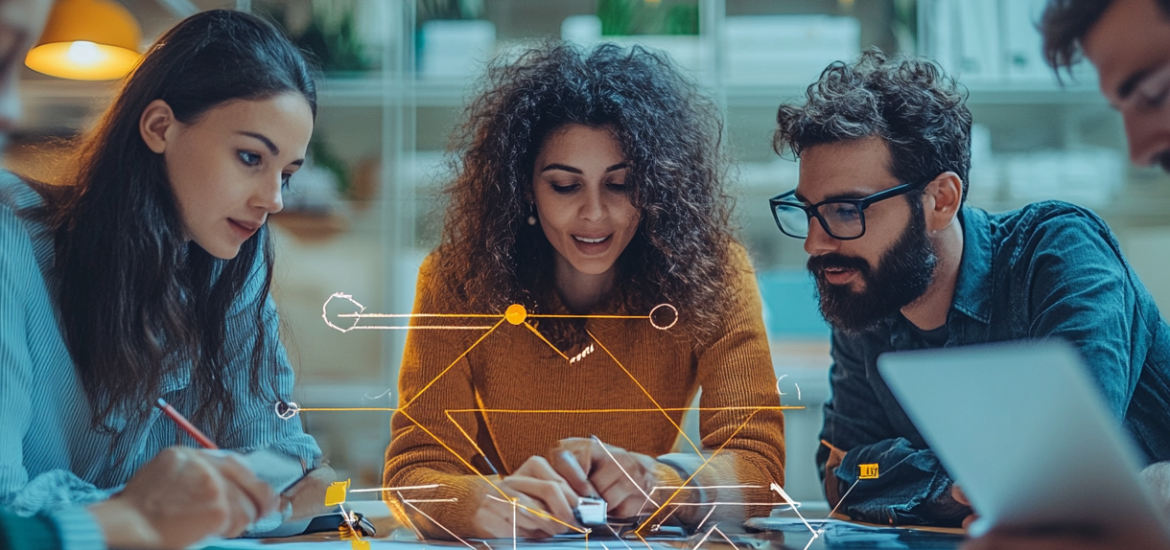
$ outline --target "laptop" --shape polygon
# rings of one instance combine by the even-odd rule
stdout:
[[[1147,533],[1153,544],[1170,546],[1170,531],[1161,523],[1152,498],[1137,476],[1141,468],[1136,449],[1118,420],[1110,413],[1074,347],[1062,341],[994,344],[882,354],[877,360],[879,372],[918,430],[969,499],[981,519],[969,530],[977,535],[994,528],[1024,528],[1067,526],[1131,533]]]

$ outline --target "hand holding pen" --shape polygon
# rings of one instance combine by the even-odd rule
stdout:
[[[325,467],[307,468],[302,476],[286,487],[281,487],[279,511],[280,510],[285,521],[299,519],[324,513],[326,509],[323,504],[326,487],[334,480],[334,474],[331,468]],[[207,449],[218,450],[218,446],[208,437],[163,399],[159,398],[154,405],[161,410],[185,432]]]

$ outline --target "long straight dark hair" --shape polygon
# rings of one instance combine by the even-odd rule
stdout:
[[[117,430],[109,422],[112,414],[144,415],[159,392],[165,375],[189,363],[193,367],[189,387],[197,407],[193,420],[214,431],[223,430],[236,412],[228,382],[227,326],[229,312],[236,301],[245,299],[250,325],[244,331],[255,336],[251,354],[250,391],[275,397],[274,388],[262,388],[263,374],[275,368],[275,361],[264,357],[276,337],[265,330],[264,311],[272,275],[272,247],[266,229],[244,243],[235,259],[220,261],[186,238],[163,158],[148,149],[140,134],[139,120],[149,102],[165,100],[181,123],[193,123],[210,109],[230,100],[262,100],[287,92],[302,94],[316,115],[316,92],[313,74],[301,52],[272,25],[250,14],[216,9],[189,17],[157,39],[92,132],[82,140],[73,176],[66,186],[36,186],[47,202],[35,214],[54,228],[59,304],[67,344],[93,408],[93,427],[109,434]],[[266,267],[261,290],[256,296],[240,296],[253,272],[259,253]]]

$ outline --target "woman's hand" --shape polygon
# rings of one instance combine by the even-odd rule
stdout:
[[[508,495],[503,497],[495,489],[485,485],[486,496],[475,516],[474,521],[478,531],[475,536],[479,538],[510,538],[514,536],[535,539],[546,538],[569,531],[573,525],[578,527],[573,510],[577,503],[577,495],[566,481],[553,469],[544,457],[533,456],[511,475],[494,483]]]
[[[120,548],[184,548],[208,536],[234,537],[240,534],[257,519],[277,509],[278,498],[267,484],[259,480],[237,456],[182,447],[171,447],[163,451],[135,474],[120,493],[106,501],[90,506],[89,510],[102,527],[108,546]]]
[[[657,462],[654,458],[603,443],[595,438],[569,438],[563,440],[547,454],[547,459],[559,476],[566,480],[576,493],[581,496],[602,498],[608,503],[608,516],[616,518],[627,518],[636,516],[648,508],[658,507],[650,497],[653,490],[660,483],[655,474]]]

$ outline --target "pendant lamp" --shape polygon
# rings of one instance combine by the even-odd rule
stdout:
[[[141,39],[141,29],[132,14],[120,4],[112,0],[58,0],[50,14],[45,30],[37,44],[26,56],[25,64],[30,68],[47,75],[74,80],[109,80],[121,78],[132,70],[140,57],[137,50]]]

